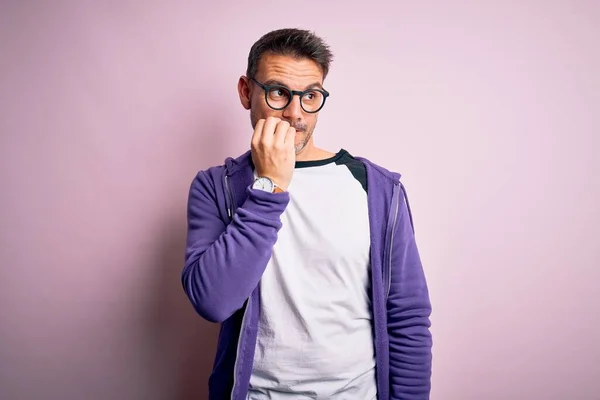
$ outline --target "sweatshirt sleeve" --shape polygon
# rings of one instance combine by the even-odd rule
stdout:
[[[248,197],[244,204],[236,210],[231,223],[227,224],[220,218],[214,186],[207,177],[206,172],[200,172],[191,184],[188,200],[187,215],[188,222],[187,239],[184,268],[182,274],[182,282],[185,293],[199,315],[211,322],[222,322],[240,309],[258,284],[269,260],[279,231],[282,226],[280,218],[289,201],[289,193],[269,193],[248,188]]]
[[[406,198],[400,198],[399,212],[393,245],[392,256],[391,283],[388,301],[388,329],[390,348],[390,382],[391,400],[424,400],[429,399],[431,385],[432,351],[432,337],[430,331],[430,321],[431,307],[426,279],[415,240],[410,211]]]

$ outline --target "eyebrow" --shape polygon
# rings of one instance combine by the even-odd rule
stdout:
[[[274,79],[270,79],[263,83],[267,86],[273,85],[277,85],[282,86],[289,88],[287,85],[280,81]],[[307,90],[315,88],[323,89],[323,86],[318,81],[307,86],[304,90]]]

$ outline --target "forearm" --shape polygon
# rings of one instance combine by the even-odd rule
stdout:
[[[258,284],[269,260],[281,226],[280,216],[285,209],[289,198],[287,194],[274,194],[249,190],[248,200],[235,212],[232,223],[215,228],[216,224],[212,224],[210,229],[204,226],[212,220],[206,213],[205,204],[193,199],[190,208],[188,247],[186,254],[186,261],[182,275],[182,281],[185,292],[196,310],[203,318],[213,322],[222,322],[243,306],[244,303]]]
[[[390,344],[390,366],[391,398],[406,400],[424,400],[429,399],[432,362],[432,337],[429,329],[430,323],[428,316],[430,312],[429,302],[424,298],[415,298],[405,310],[399,309],[390,311],[388,329]]]

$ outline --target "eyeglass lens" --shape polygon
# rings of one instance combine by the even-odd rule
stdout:
[[[269,106],[275,109],[283,109],[290,103],[292,94],[286,87],[273,87],[267,93],[267,102]],[[313,112],[319,109],[325,100],[322,92],[315,90],[309,90],[302,95],[301,100],[301,105],[304,110],[308,112]]]

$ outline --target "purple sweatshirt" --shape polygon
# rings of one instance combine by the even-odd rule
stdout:
[[[280,218],[289,201],[289,193],[271,193],[250,189],[254,178],[250,151],[236,159],[228,158],[224,164],[200,171],[192,182],[189,195],[187,245],[182,280],[184,290],[197,313],[208,321],[221,323],[213,371],[209,379],[209,400],[245,400],[250,380],[257,336],[260,305],[259,282],[269,260],[282,223]],[[370,252],[372,288],[371,295],[378,395],[378,400],[429,400],[432,356],[432,340],[430,329],[431,306],[425,277],[415,240],[410,209],[399,174],[390,172],[366,159],[356,157],[366,166],[371,246]]]

